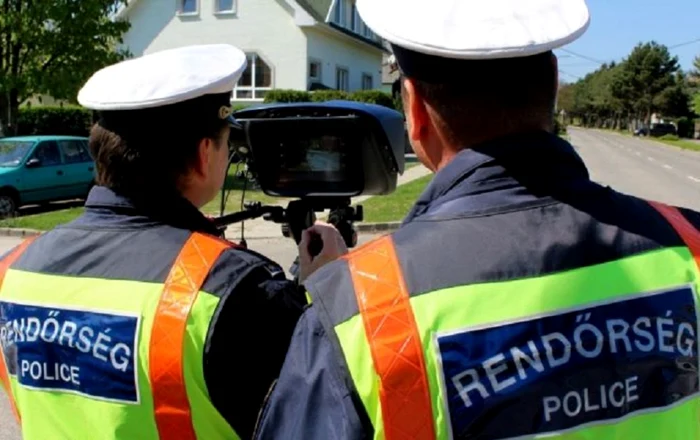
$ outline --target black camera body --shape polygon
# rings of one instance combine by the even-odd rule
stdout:
[[[271,104],[242,110],[233,115],[243,128],[232,141],[241,145],[235,151],[239,158],[245,160],[263,192],[271,196],[294,198],[321,197],[354,197],[362,195],[385,195],[395,191],[398,175],[403,173],[405,162],[405,133],[403,116],[394,110],[378,105],[344,101],[331,101],[322,103]]]
[[[240,125],[240,129],[232,129],[230,141],[232,163],[245,163],[250,173],[265,194],[276,197],[293,198],[286,208],[275,206],[264,206],[258,203],[248,204],[245,211],[221,216],[216,222],[219,227],[261,216],[267,220],[282,224],[283,235],[293,237],[299,244],[303,230],[314,224],[317,212],[329,211],[328,220],[337,227],[349,247],[355,246],[357,238],[352,222],[362,220],[362,206],[352,207],[350,198],[365,195],[386,195],[395,191],[399,174],[404,173],[406,140],[404,118],[399,112],[379,105],[346,101],[329,101],[320,103],[302,103],[270,104],[248,108],[235,112],[233,116]]]

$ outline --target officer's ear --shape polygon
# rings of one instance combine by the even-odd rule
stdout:
[[[415,142],[419,142],[424,139],[430,123],[430,118],[424,98],[413,80],[409,78],[402,78],[402,97],[408,128],[409,138]]]
[[[216,140],[207,137],[200,140],[198,144],[197,153],[194,158],[194,161],[191,165],[192,172],[199,178],[206,178],[211,169],[211,163],[217,159],[216,150],[217,152]]]

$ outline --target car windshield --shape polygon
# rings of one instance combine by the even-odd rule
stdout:
[[[0,140],[0,167],[15,167],[19,165],[27,154],[34,142],[28,141],[4,140]]]

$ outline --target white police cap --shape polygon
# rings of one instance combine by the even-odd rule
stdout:
[[[530,56],[550,51],[574,41],[586,31],[590,22],[589,10],[584,0],[356,0],[357,10],[362,19],[375,33],[395,46],[423,54],[447,58],[477,60],[510,58]]]
[[[205,96],[231,93],[248,65],[245,53],[232,45],[222,44],[213,45],[195,45],[166,50],[123,61],[99,70],[87,82],[78,94],[78,103],[89,109],[103,111],[138,110],[167,106]],[[226,119],[229,115],[220,114],[221,119]]]

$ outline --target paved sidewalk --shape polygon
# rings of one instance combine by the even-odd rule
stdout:
[[[248,221],[242,224],[237,224],[229,226],[226,231],[226,237],[237,242],[241,237],[241,232],[244,227],[245,239],[277,238],[281,236],[281,225],[260,218],[254,220]],[[397,186],[416,180],[430,174],[430,170],[421,164],[420,164],[405,171],[403,175],[398,176],[397,182]],[[352,204],[355,205],[363,202],[373,196],[361,196],[352,199]],[[317,218],[326,218],[327,212],[322,213],[317,213]],[[286,202],[282,202],[281,205],[286,205]]]

